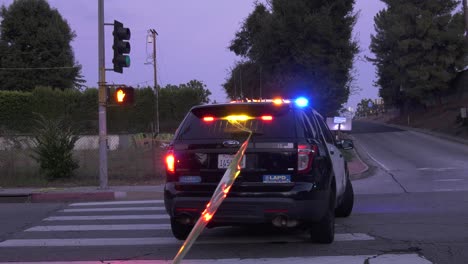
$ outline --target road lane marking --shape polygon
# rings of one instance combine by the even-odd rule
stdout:
[[[0,242],[0,247],[56,247],[73,246],[77,247],[82,246],[121,246],[144,245],[175,245],[179,246],[184,242],[171,237],[145,237],[141,238],[103,238],[81,239],[13,239]],[[257,244],[278,242],[285,243],[309,243],[308,239],[304,237],[278,236],[266,237],[250,237],[215,237],[200,237],[196,244],[198,245],[203,244]],[[365,241],[374,240],[375,238],[366,234],[360,233],[356,233],[352,234],[348,233],[342,234],[335,234],[335,242],[358,241]]]
[[[436,189],[433,191],[440,192],[448,192],[459,191],[456,189]]]
[[[371,155],[369,154],[371,153],[367,152],[368,156],[374,161],[378,164],[386,171],[390,171],[391,170],[387,168],[383,163],[379,161]]]
[[[460,181],[464,181],[464,179],[438,179],[433,181],[440,182],[453,182]]]
[[[371,159],[379,165],[386,171],[390,171],[384,164],[380,162],[370,154],[368,150],[362,145],[361,145],[364,150]]]
[[[449,167],[445,168],[417,168],[417,170],[428,171],[435,171],[440,172],[450,170],[457,170],[457,168],[452,167]]]
[[[134,224],[132,225],[75,225],[41,226],[36,226],[25,230],[25,232],[46,232],[67,231],[106,231],[121,230],[119,231],[126,230],[170,230],[171,228],[170,224]]]
[[[143,200],[139,201],[121,201],[101,202],[93,202],[77,203],[73,203],[68,206],[90,206],[109,205],[125,205],[144,204],[164,204],[164,200]]]
[[[90,208],[70,209],[66,209],[59,211],[62,212],[66,212],[64,213],[71,212],[106,212],[127,211],[152,211],[165,210],[165,207],[115,207],[111,208]]]
[[[342,234],[335,234],[335,242],[336,240],[341,241],[357,241],[370,240],[374,240],[374,238],[373,237],[363,233],[344,233]]]
[[[417,254],[385,254],[381,255],[362,255],[326,256],[289,257],[283,258],[251,258],[211,259],[184,259],[184,264],[253,264],[264,263],[287,264],[302,264],[306,263],[323,264],[340,264],[344,263],[349,264],[361,264],[367,261],[371,264],[405,263],[418,264],[431,264],[433,263]],[[103,263],[112,264],[121,264],[125,263],[138,264],[168,264],[172,263],[172,260],[107,260]],[[60,261],[54,262],[49,261],[47,262],[20,262],[23,264],[102,264],[104,261]],[[11,264],[11,262],[0,262],[0,264]]]
[[[156,215],[152,214],[154,215],[106,215],[84,216],[55,216],[49,217],[44,219],[44,221],[71,221],[92,220],[129,220],[150,219],[169,219],[169,215]]]

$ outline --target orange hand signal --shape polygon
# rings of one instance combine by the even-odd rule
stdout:
[[[126,95],[122,89],[119,89],[117,92],[117,102],[120,103],[124,102],[124,99]]]

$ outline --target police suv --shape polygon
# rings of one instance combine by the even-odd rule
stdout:
[[[346,217],[350,215],[353,207],[354,196],[346,162],[340,150],[353,148],[352,142],[346,139],[336,142],[322,116],[310,106],[304,97],[293,100],[276,99],[272,100],[256,100],[219,104],[197,106],[192,108],[178,128],[165,158],[166,163],[165,206],[171,220],[172,232],[177,239],[185,240],[209,201],[220,180],[240,146],[250,133],[229,121],[234,117],[242,126],[253,133],[241,163],[241,172],[223,203],[209,223],[207,227],[243,225],[272,225],[279,228],[305,228],[310,234],[310,240],[319,243],[332,243],[334,239],[335,216]]]

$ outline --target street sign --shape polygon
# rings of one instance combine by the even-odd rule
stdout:
[[[335,123],[335,118],[333,117],[327,117],[326,120],[327,125],[331,131],[351,131],[352,129],[352,118],[346,118],[344,123]]]
[[[335,124],[339,124],[346,123],[346,117],[334,117],[334,122]]]

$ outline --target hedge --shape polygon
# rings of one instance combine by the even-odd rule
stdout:
[[[48,118],[56,118],[64,116],[68,119],[79,132],[83,134],[97,134],[98,130],[98,90],[94,88],[90,88],[83,91],[73,90],[60,90],[43,87],[39,87],[31,92],[7,91],[0,91],[0,133],[31,133],[34,125],[35,113],[41,114]],[[135,89],[135,105],[131,107],[114,106],[108,107],[107,121],[108,133],[128,133],[151,132],[154,113],[154,94],[151,88]],[[161,132],[173,132],[184,115],[175,116],[164,112],[169,111],[162,108],[160,116],[165,117],[177,117],[168,120],[160,119]],[[185,112],[193,105],[187,105],[183,111]],[[169,100],[166,94],[165,98],[161,96],[161,100]]]

